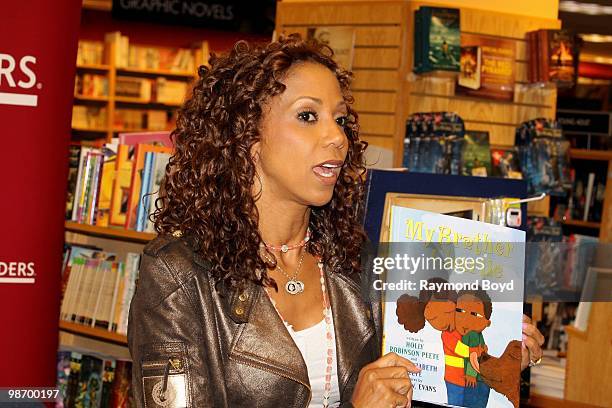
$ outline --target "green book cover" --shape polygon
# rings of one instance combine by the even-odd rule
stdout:
[[[460,11],[457,9],[427,7],[426,22],[428,26],[426,45],[428,49],[427,52],[428,60],[431,70],[460,71]]]
[[[462,153],[463,170],[461,174],[468,176],[490,176],[492,171],[491,166],[491,158],[489,137],[489,133],[484,131],[466,131],[465,136],[465,141]]]

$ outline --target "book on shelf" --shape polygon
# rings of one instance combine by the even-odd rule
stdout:
[[[83,97],[104,98],[109,96],[109,88],[108,77],[101,75],[84,73],[82,74],[77,74],[75,82],[75,96],[79,97]]]
[[[143,205],[143,200],[148,193],[147,189],[149,187],[147,183],[149,179],[152,167],[145,168],[145,160],[147,152],[154,153],[171,153],[173,149],[163,146],[158,146],[143,144],[138,144],[135,149],[130,192],[126,214],[126,228],[138,230],[137,218],[139,205]],[[150,157],[152,161],[153,156]],[[142,209],[148,211],[148,209]]]
[[[116,77],[115,88],[115,96],[120,97],[133,98],[141,100],[151,100],[152,90],[152,82],[150,79],[127,76],[118,76]]]
[[[113,128],[118,131],[133,129],[141,129],[155,131],[165,130],[169,125],[169,115],[165,110],[141,109],[133,109],[119,108],[115,110],[113,120]]]
[[[485,131],[472,131],[466,130],[464,138],[465,138],[462,153],[462,174],[469,176],[478,176],[485,177],[491,175],[491,156],[489,138],[489,133]]]
[[[512,101],[514,97],[516,45],[514,40],[495,38],[474,34],[463,33],[461,37],[461,44],[465,61],[476,59],[476,63],[469,63],[468,66],[478,65],[478,55],[480,55],[480,68],[474,75],[468,76],[460,73],[456,90],[456,94],[483,98]]]
[[[578,42],[575,35],[566,29],[543,29],[535,31],[528,32],[526,36],[527,44],[527,55],[529,64],[528,79],[530,83],[549,82],[554,83],[558,86],[563,87],[571,87],[576,83],[579,48]]]
[[[480,46],[462,46],[461,49],[460,68],[461,67],[458,79],[458,84],[463,87],[476,90],[480,88],[481,84],[481,80],[482,60],[481,62],[482,50]]]
[[[134,405],[131,387],[131,378],[132,362],[116,359],[112,357],[71,350],[60,350],[57,354],[57,378],[56,383],[60,393],[55,404],[56,408],[63,407],[67,408],[76,407],[102,407],[127,408]]]
[[[89,129],[96,130],[105,129],[107,126],[107,108],[105,107],[95,106],[73,105],[72,124],[73,128],[86,130]]]
[[[414,33],[415,39],[414,72],[421,73],[436,71],[447,71],[456,72],[460,71],[460,9],[421,6],[415,13],[415,26]]]
[[[124,261],[118,261],[116,255],[94,250],[88,250],[76,247],[79,251],[73,250],[73,258],[70,265],[70,269],[64,273],[66,284],[61,303],[60,314],[60,320],[71,322],[122,334],[127,334],[127,324],[130,302],[135,290],[138,274],[140,255],[135,253],[128,253]]]
[[[105,50],[103,42],[96,41],[78,40],[77,61],[77,65],[102,65],[104,62],[104,50]]]

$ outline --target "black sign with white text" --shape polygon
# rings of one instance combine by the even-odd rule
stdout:
[[[580,133],[598,135],[610,135],[610,124],[611,118],[609,113],[605,112],[573,111],[575,110],[557,110],[557,119],[562,126],[563,132],[572,133]]]
[[[112,14],[114,18],[169,24],[184,25],[205,28],[226,30],[247,33],[269,34],[273,31],[275,22],[276,0],[260,0],[256,1],[242,0],[112,0]]]

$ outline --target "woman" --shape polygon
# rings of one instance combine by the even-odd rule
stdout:
[[[134,394],[139,405],[207,407],[303,407],[307,406],[390,407],[410,405],[412,389],[408,373],[420,370],[404,358],[391,353],[380,358],[380,334],[374,323],[380,311],[363,301],[359,285],[359,251],[365,238],[358,218],[363,192],[363,154],[366,144],[358,140],[357,114],[350,108],[349,74],[334,63],[329,48],[291,36],[258,48],[239,41],[228,55],[211,59],[211,68],[201,67],[193,93],[182,109],[173,135],[176,151],[169,164],[154,220],[159,237],[146,246],[140,269],[139,284],[131,304],[128,338],[133,361]]]

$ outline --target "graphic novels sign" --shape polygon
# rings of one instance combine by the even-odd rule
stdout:
[[[557,110],[557,119],[561,125],[564,132],[604,135],[607,136],[611,134],[611,115],[606,112],[594,112],[567,110]]]
[[[54,387],[56,379],[56,355],[58,348],[58,327],[66,187],[78,31],[80,22],[81,0],[67,0],[60,3],[44,0],[26,0],[18,2],[3,2],[0,14],[0,133],[2,140],[0,164],[0,181],[2,188],[0,203],[0,319],[2,330],[0,338],[0,367],[0,387]]]
[[[149,21],[158,23],[184,25],[249,33],[269,34],[273,32],[275,21],[276,0],[259,1],[237,0],[113,0],[112,9],[113,17],[132,20]]]

